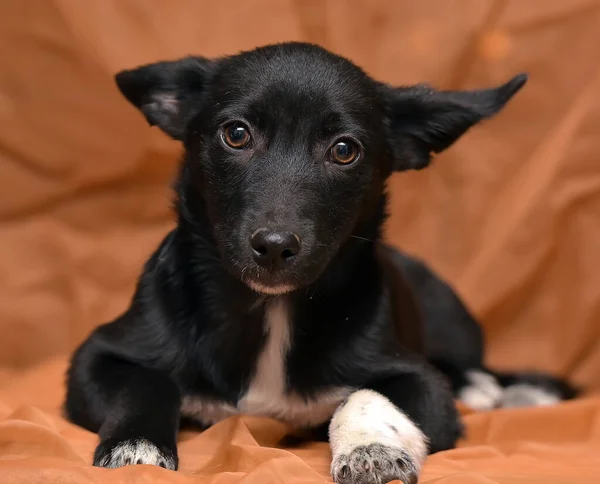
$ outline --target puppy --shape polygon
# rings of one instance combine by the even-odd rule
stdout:
[[[116,74],[120,92],[153,124],[184,145],[185,152],[175,187],[177,224],[145,264],[129,309],[115,320],[96,329],[74,354],[68,376],[66,412],[70,420],[101,435],[93,465],[108,467],[147,463],[177,470],[177,431],[184,418],[208,426],[238,412],[282,419],[315,436],[330,439],[332,455],[331,473],[336,483],[379,483],[397,479],[414,484],[427,454],[453,447],[463,431],[452,397],[461,395],[483,409],[502,404],[502,381],[483,367],[481,329],[449,287],[418,261],[379,243],[386,212],[385,182],[393,172],[425,168],[434,154],[445,150],[476,123],[497,113],[527,80],[523,74],[496,88],[471,91],[439,91],[427,86],[395,87],[373,80],[355,64],[314,45],[287,42],[213,60],[200,57],[151,64]],[[554,378],[541,376],[520,383],[518,376],[503,375],[505,386],[535,387],[549,401],[564,398]]]

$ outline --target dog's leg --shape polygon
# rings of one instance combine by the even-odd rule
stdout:
[[[178,465],[176,439],[179,424],[180,394],[176,384],[166,375],[161,372],[123,361],[104,354],[88,355],[85,346],[75,359],[70,374],[66,410],[73,421],[99,433],[100,443],[94,453],[94,466],[114,468],[132,464],[150,464],[174,470]]]
[[[502,397],[499,406],[505,408],[515,407],[544,406],[557,404],[563,401],[573,399],[579,395],[580,389],[572,385],[567,381],[563,379],[544,372],[527,371],[507,372],[495,372],[491,370],[487,370],[489,373],[494,375],[503,389]]]
[[[462,428],[449,390],[440,378],[427,371],[401,375],[376,382],[365,389],[355,391],[338,409],[330,422],[329,434],[332,453],[331,472],[335,483],[369,483],[378,484],[400,479],[406,484],[413,484],[417,482],[421,467],[428,453],[453,447],[461,434]]]
[[[497,372],[481,366],[473,368],[467,368],[440,361],[432,361],[438,370],[447,376],[453,388],[456,398],[474,410],[481,411],[491,410],[497,408],[553,405],[578,396],[578,390],[563,379],[541,372]]]

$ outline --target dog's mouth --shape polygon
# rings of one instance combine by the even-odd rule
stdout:
[[[250,266],[241,270],[237,277],[248,287],[257,293],[263,295],[281,295],[292,292],[303,285],[294,278],[294,273],[289,273],[285,270],[273,270],[267,269],[257,266]]]

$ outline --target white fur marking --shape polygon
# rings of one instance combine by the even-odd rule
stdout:
[[[147,440],[143,439],[136,439],[127,441],[120,443],[111,450],[110,454],[106,455],[98,464],[100,467],[113,468],[121,467],[126,465],[145,464],[159,466],[161,465],[167,469],[176,470],[175,461],[171,458],[166,456],[153,444]]]
[[[500,405],[505,408],[512,407],[522,407],[545,406],[554,405],[560,402],[561,398],[555,393],[547,390],[541,387],[524,383],[510,385],[504,389],[501,400]]]
[[[379,444],[383,446],[404,451],[410,459],[418,472],[427,454],[427,439],[420,429],[411,421],[409,417],[382,395],[370,390],[360,390],[351,394],[347,402],[338,409],[333,418],[330,425],[330,443],[333,457],[332,468],[332,475],[337,460],[349,455],[358,448],[372,444]]]
[[[491,410],[497,406],[503,394],[503,390],[496,378],[490,374],[480,370],[471,370],[466,373],[466,377],[470,384],[466,386],[459,391],[458,398],[464,403],[473,409],[478,411]]]
[[[351,390],[347,388],[336,388],[320,393],[313,399],[307,400],[292,392],[288,392],[286,386],[287,378],[285,364],[290,345],[290,334],[289,307],[284,297],[267,303],[265,318],[266,341],[256,365],[254,376],[246,393],[235,407],[225,403],[200,397],[185,397],[181,409],[183,414],[198,418],[204,423],[209,424],[215,423],[237,413],[273,417],[290,423],[299,427],[315,426],[328,420],[342,401],[350,394]]]
[[[290,324],[288,307],[285,299],[279,298],[274,301],[267,303],[265,318],[265,327],[267,338],[263,349],[258,359],[254,376],[246,394],[238,404],[239,408],[246,412],[255,413],[251,411],[261,407],[284,394],[286,378],[285,373],[285,359],[290,347],[289,328]]]
[[[179,111],[179,102],[175,94],[171,93],[160,93],[162,94],[157,94],[152,97],[152,103],[154,108],[166,111],[171,114],[176,115]]]

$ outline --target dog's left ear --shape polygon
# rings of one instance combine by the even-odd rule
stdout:
[[[424,85],[397,88],[385,85],[380,86],[384,107],[386,135],[393,151],[394,163],[394,170],[422,169],[428,165],[431,159],[431,155],[443,151],[451,145],[470,128],[478,122],[498,113],[527,80],[526,74],[519,74],[505,84],[495,88],[469,91],[439,91]]]
[[[208,82],[213,72],[215,61],[200,57],[188,57],[180,60],[160,62],[149,64],[130,70],[121,71],[114,77],[117,85],[123,95],[143,113],[150,125],[156,125],[175,139],[182,140],[189,121],[200,110]]]

